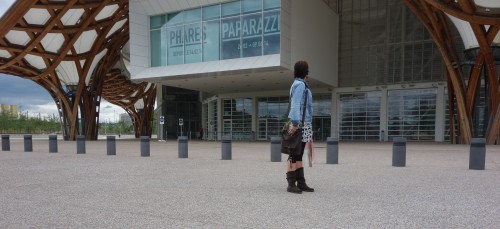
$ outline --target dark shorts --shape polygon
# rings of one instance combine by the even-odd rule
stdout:
[[[306,144],[306,142],[302,142],[301,145],[301,153],[299,155],[289,156],[288,160],[291,160],[291,163],[296,163],[298,161],[302,161],[302,156],[303,158],[304,151]]]

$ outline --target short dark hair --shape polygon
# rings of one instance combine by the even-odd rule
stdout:
[[[306,61],[300,60],[302,61],[297,61],[294,66],[294,77],[299,77],[303,79],[304,78],[308,75],[309,71],[308,63]]]

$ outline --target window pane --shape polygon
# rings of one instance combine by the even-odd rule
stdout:
[[[205,22],[203,23],[203,27],[205,30],[203,34],[204,37],[203,42],[203,61],[207,61],[218,60],[221,58],[219,57],[220,51],[220,28],[219,26],[220,24],[218,20],[216,21],[211,21]]]
[[[172,13],[167,15],[167,26],[171,26],[181,24],[183,23],[183,12],[179,12],[175,13]]]
[[[264,10],[274,9],[275,8],[279,8],[280,6],[280,0],[264,0]]]
[[[185,56],[185,63],[192,63],[201,62],[202,51],[201,44],[202,38],[203,36],[201,27],[201,23],[195,23],[187,25],[184,27],[185,35],[184,33],[185,39],[185,48],[184,52]]]
[[[162,66],[161,59],[161,30],[154,30],[150,32],[151,48],[151,67],[153,67]]]
[[[183,26],[178,26],[176,27],[172,27],[167,29],[167,35],[168,55],[167,59],[168,65],[183,64],[184,57],[183,46]]]
[[[222,17],[226,17],[238,15],[240,14],[240,10],[241,6],[240,1],[235,1],[237,2],[232,2],[223,4],[221,5]]]
[[[260,56],[262,55],[262,14],[255,14],[244,16],[242,18],[242,49],[243,57]]]
[[[263,34],[264,34],[263,41],[263,49],[264,51],[263,55],[280,54],[280,11],[273,11],[264,13]]]
[[[249,13],[258,12],[262,11],[262,1],[260,0],[243,0],[242,5],[243,14]]]
[[[151,16],[150,19],[150,29],[158,29],[162,27],[165,23],[165,15],[160,15],[156,16]]]
[[[193,9],[185,11],[184,12],[184,23],[199,22],[201,19],[201,8],[195,8],[197,9]]]
[[[220,5],[213,5],[215,6],[204,7],[203,10],[203,20],[219,19],[220,17]]]
[[[240,17],[232,17],[234,18],[223,19],[222,22],[222,59],[231,59],[240,57],[240,32],[241,24]]]

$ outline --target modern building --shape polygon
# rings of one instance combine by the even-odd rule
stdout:
[[[313,92],[314,108],[313,126],[316,140],[324,140],[331,136],[344,140],[390,140],[395,137],[404,137],[410,140],[431,141],[449,141],[449,125],[447,121],[447,93],[444,67],[438,50],[431,37],[417,17],[400,0],[370,1],[325,1],[319,0],[297,1],[286,0],[192,1],[182,1],[130,0],[130,46],[131,76],[134,81],[148,81],[162,86],[157,95],[157,102],[164,124],[159,124],[159,137],[175,137],[181,132],[195,134],[202,126],[205,139],[219,139],[224,135],[231,135],[233,140],[266,140],[280,131],[285,120],[288,106],[289,87],[293,80],[293,64],[299,60],[307,60],[310,65],[310,86]]]
[[[438,49],[431,36],[413,12],[400,0],[369,1],[363,0],[341,1],[303,0],[232,0],[184,1],[130,0],[130,53],[132,80],[153,82],[163,86],[156,97],[165,123],[159,125],[160,137],[175,137],[181,130],[194,133],[202,126],[205,139],[219,139],[224,135],[231,135],[233,140],[266,140],[280,131],[286,117],[290,84],[293,80],[293,64],[300,59],[310,63],[310,82],[314,103],[313,126],[316,140],[323,140],[331,136],[344,140],[361,140],[386,141],[398,136],[420,141],[440,141],[451,140],[448,95],[445,67]],[[486,116],[476,115],[474,121],[475,137],[485,137]],[[478,94],[479,105],[474,108],[477,113],[486,113],[485,98]],[[454,39],[463,54],[463,43],[455,28]]]

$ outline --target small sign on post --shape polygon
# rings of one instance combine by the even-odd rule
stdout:
[[[163,126],[164,122],[164,116],[160,116],[160,119],[159,124],[162,124]]]
[[[183,118],[179,118],[179,124],[181,131],[181,136],[183,136]]]

